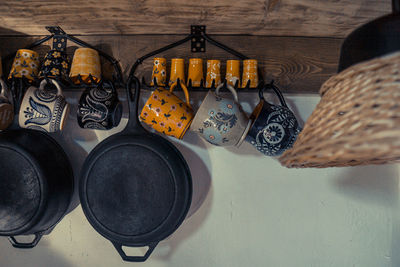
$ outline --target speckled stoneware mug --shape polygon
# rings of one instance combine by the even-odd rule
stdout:
[[[246,141],[251,143],[258,151],[268,156],[279,156],[286,150],[292,146],[301,129],[294,114],[288,107],[279,89],[271,83],[259,89],[259,96],[260,100],[250,117],[252,119],[253,123],[246,137]],[[278,97],[282,105],[272,105],[265,100],[263,94],[264,88],[273,90]]]
[[[226,86],[232,94],[233,99],[231,99],[220,96],[219,91],[225,84],[220,84],[216,89],[215,93],[210,90],[200,106],[194,118],[190,129],[196,132],[211,144],[222,146],[239,146],[244,139],[251,124],[246,114],[239,103],[237,94],[234,88],[227,84]]]
[[[69,110],[69,106],[64,97],[60,85],[55,80],[49,79],[50,82],[56,87],[57,91],[56,93],[46,89],[47,80],[45,78],[40,84],[39,89],[33,86],[29,87],[22,101],[19,113],[19,123],[20,127],[49,132],[55,132],[63,129]]]

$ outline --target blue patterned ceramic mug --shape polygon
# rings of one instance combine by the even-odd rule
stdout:
[[[219,90],[225,85],[221,83],[216,89],[215,93],[210,90],[200,106],[194,118],[190,129],[198,133],[202,137],[210,143],[219,146],[239,146],[250,126],[250,122],[246,114],[239,103],[237,94],[234,88],[227,83],[226,88],[232,93],[233,99],[223,97],[219,94]]]
[[[55,86],[56,92],[54,90],[45,88],[47,81],[45,78],[40,84],[39,89],[33,86],[29,87],[23,98],[19,114],[19,123],[20,127],[49,132],[55,132],[63,129],[69,110],[69,106],[64,97],[60,86],[54,79],[48,79]]]
[[[272,82],[259,90],[259,96],[260,100],[250,117],[253,122],[251,127],[246,137],[246,141],[250,142],[258,151],[268,156],[279,156],[286,150],[292,146],[298,134],[302,130],[299,126],[296,118],[293,113],[288,107],[279,89]],[[263,93],[265,88],[273,90],[278,97],[281,103],[281,106],[269,104],[264,98]]]

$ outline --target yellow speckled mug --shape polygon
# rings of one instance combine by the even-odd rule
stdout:
[[[184,59],[182,58],[173,58],[171,61],[171,67],[169,85],[171,86],[175,83],[177,82],[178,78],[183,83],[185,83],[184,64]]]
[[[258,75],[257,60],[253,59],[243,60],[243,69],[242,84],[242,88],[245,88],[248,82],[250,81],[250,88],[256,88],[258,84]]]
[[[191,85],[194,87],[198,87],[200,86],[203,79],[203,60],[200,58],[190,58],[189,61],[188,74],[188,78],[187,85],[189,85],[189,81],[191,81]]]
[[[75,51],[72,62],[69,76],[75,84],[80,84],[79,75],[84,83],[92,83],[91,79],[89,79],[90,75],[91,75],[94,82],[96,83],[100,82],[101,78],[101,66],[99,54],[96,50],[89,48],[79,48]]]
[[[37,76],[39,71],[39,54],[33,50],[25,49],[19,49],[17,52],[13,62],[11,70],[9,74],[8,79],[15,78],[19,78],[26,77],[29,81],[33,81]]]
[[[157,131],[161,133],[181,139],[182,139],[189,127],[193,119],[194,115],[193,111],[189,103],[189,93],[183,82],[181,82],[182,89],[185,95],[186,103],[184,102],[173,93],[173,89],[176,87],[177,83],[173,84],[169,91],[161,87],[157,88],[151,95],[145,104],[141,112],[140,117],[141,121],[145,123]]]
[[[211,88],[213,80],[215,80],[215,84],[216,88],[221,82],[220,65],[220,60],[208,60],[207,63],[206,83],[205,87],[207,88]]]
[[[161,58],[155,57],[153,63],[153,68],[150,86],[154,86],[154,80],[156,80],[157,85],[160,86],[165,86],[166,84],[166,70],[167,62],[165,58]]]
[[[238,81],[238,86],[240,86],[240,61],[238,60],[227,60],[226,65],[226,73],[225,78],[228,84],[232,86],[235,86]]]

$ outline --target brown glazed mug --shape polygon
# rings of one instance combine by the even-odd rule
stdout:
[[[220,146],[239,146],[244,139],[250,126],[250,122],[249,119],[239,103],[237,93],[231,85],[227,84],[226,88],[232,93],[233,99],[223,97],[218,93],[225,84],[221,84],[216,88],[215,93],[209,90],[198,110],[194,118],[191,126],[191,130],[196,132],[209,143]]]
[[[0,95],[0,130],[4,130],[8,128],[12,122],[14,118],[14,110],[13,106],[10,101],[8,95],[8,91],[5,83],[1,78],[0,81],[1,88]]]

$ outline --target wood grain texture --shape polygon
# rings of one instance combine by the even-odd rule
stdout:
[[[328,38],[282,37],[240,36],[212,36],[217,40],[250,57],[258,60],[266,81],[274,79],[284,92],[301,93],[317,93],[322,83],[336,72],[342,39]],[[127,76],[129,69],[137,59],[145,54],[184,37],[179,35],[142,35],[138,36],[82,36],[81,39],[105,51],[119,60],[125,77]],[[184,57],[187,63],[189,57],[200,57],[204,59],[220,59],[222,63],[221,70],[224,78],[226,60],[236,58],[222,50],[207,43],[207,53],[190,53],[190,42],[159,55],[167,58],[169,64],[172,57]],[[0,41],[0,51],[3,56],[18,48],[27,45],[37,38],[33,37],[28,38],[18,37],[6,38],[2,37]],[[141,64],[135,73],[139,77],[144,76],[148,82],[151,76],[152,66],[152,57]],[[42,56],[50,48],[51,41],[36,49]],[[109,77],[112,70],[108,64],[103,64],[103,74]],[[68,52],[72,58],[73,52],[77,47],[69,43]],[[5,64],[5,72],[9,71],[9,61]]]
[[[391,12],[391,1],[385,0],[251,0],[242,1],[222,0],[217,1],[211,0],[143,0],[139,1],[131,0],[91,0],[85,1],[71,0],[59,1],[54,0],[44,1],[30,0],[25,1],[11,0],[3,2],[0,11],[0,35],[40,35],[47,34],[43,26],[58,25],[71,34],[83,34],[87,35],[104,34],[188,34],[190,24],[207,24],[208,32],[214,34],[240,34],[289,36],[344,37],[358,26],[368,21]]]

